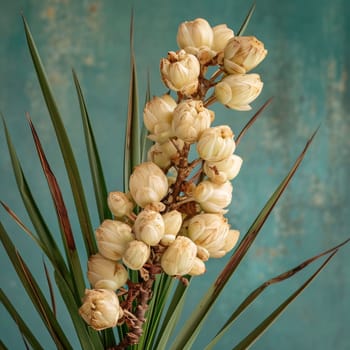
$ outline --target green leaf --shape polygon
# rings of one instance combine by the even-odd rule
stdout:
[[[43,263],[46,279],[48,284],[51,301],[52,309],[54,316],[57,317],[56,310],[56,306],[55,297],[51,280],[49,273],[49,272],[46,265],[44,260],[43,259]]]
[[[43,348],[35,337],[34,335],[29,328],[15,308],[1,288],[0,290],[0,299],[2,303],[11,316],[12,318],[16,323],[20,331],[25,338],[29,342],[33,349],[38,350],[43,350]]]
[[[250,306],[255,299],[259,297],[262,292],[271,285],[282,282],[290,278],[320,258],[335,252],[350,241],[350,238],[345,241],[332,248],[327,250],[312,257],[304,261],[297,266],[285,272],[266,281],[257,288],[247,296],[244,300],[236,309],[231,315],[224,325],[215,336],[210,343],[206,346],[205,350],[211,350],[215,345],[229,329],[238,317],[246,308]]]
[[[95,195],[96,203],[99,215],[100,223],[105,219],[112,218],[107,204],[107,191],[102,167],[94,136],[89,117],[86,105],[81,88],[79,83],[78,78],[74,70],[73,71],[73,77],[78,97],[81,112],[82,122],[84,130],[85,140],[89,161],[90,168],[91,172]]]
[[[205,294],[190,317],[185,323],[180,332],[177,336],[171,348],[173,350],[181,350],[190,349],[192,345],[199,333],[208,314],[227,282],[237,268],[250,247],[254,241],[278,200],[286,188],[296,171],[304,157],[317,131],[317,129],[307,142],[303,150],[295,162],[292,168],[265,205],[237,248],[235,250],[232,256],[214,283]]]
[[[73,281],[77,292],[76,297],[79,302],[83,295],[85,288],[85,282],[77,250],[68,214],[61,191],[55,176],[53,173],[47,160],[39,138],[32,122],[28,115],[28,120],[31,130],[37,151],[51,194],[56,211],[57,217],[61,231],[61,235],[64,246],[69,267],[72,274]]]
[[[53,340],[59,348],[72,349],[64,333],[50,307],[43,293],[26,265],[20,255],[15,248],[2,224],[0,223],[0,238],[9,258],[19,277],[27,293],[49,332]]]
[[[248,13],[241,26],[236,35],[236,36],[240,36],[243,35],[248,25],[253,14],[255,10],[256,4],[254,3],[251,7]]]
[[[296,299],[317,276],[330,261],[334,256],[337,252],[337,250],[331,254],[314,274],[299,288],[293,293],[271,313],[268,317],[264,319],[264,321],[260,323],[258,327],[256,328],[246,337],[237,345],[232,350],[245,350],[249,348],[273,323],[282,313],[288,306],[292,302]]]
[[[46,104],[53,124],[64,161],[70,183],[73,196],[76,208],[87,253],[88,257],[89,256],[97,252],[96,242],[93,237],[91,223],[79,172],[68,137],[50,87],[48,79],[37,49],[28,25],[24,17],[23,18],[24,27],[28,45],[32,59]]]
[[[8,350],[8,349],[2,341],[0,338],[0,350]]]

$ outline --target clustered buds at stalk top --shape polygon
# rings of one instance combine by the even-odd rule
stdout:
[[[112,260],[119,260],[123,255],[127,245],[130,241],[134,239],[130,226],[124,223],[117,221],[108,219],[103,221],[101,225],[97,228],[95,232],[98,248],[100,253],[105,257]]]
[[[131,214],[134,208],[134,204],[131,199],[128,195],[122,192],[114,191],[116,192],[110,192],[107,199],[108,206],[112,214],[117,218],[122,218],[123,216],[127,216]]]
[[[158,212],[151,210],[147,210],[145,209],[139,213],[135,221],[133,228],[137,239],[142,241],[150,246],[154,246],[158,244],[164,235],[164,231],[165,227],[164,222],[162,216]]]
[[[205,180],[200,183],[196,188],[194,193],[194,197],[195,201],[199,203],[203,210],[209,213],[224,213],[228,211],[224,209],[231,203],[232,197],[232,184],[228,181],[223,184],[218,184],[214,183],[209,180]]]
[[[82,305],[79,309],[79,313],[86,323],[90,325],[94,329],[98,331],[108,328],[117,326],[118,319],[122,317],[123,313],[122,309],[120,307],[118,298],[115,292],[111,290],[107,289],[99,289],[89,290],[85,290],[85,294]]]
[[[229,126],[223,125],[206,129],[202,134],[197,144],[197,149],[198,153],[202,159],[210,161],[219,161],[229,157],[233,153],[235,149],[235,143],[233,139],[233,133]]]
[[[213,31],[214,37],[212,45],[212,49],[217,52],[220,52],[224,50],[229,40],[233,37],[234,37],[234,33],[232,29],[228,28],[226,24],[221,24],[213,27]]]
[[[130,177],[129,184],[130,192],[134,200],[140,207],[144,207],[148,204],[155,202],[160,202],[161,200],[166,194],[168,190],[168,183],[167,178],[163,171],[155,164],[152,162],[145,162],[135,167],[133,172]]]
[[[262,92],[263,84],[258,74],[234,74],[227,76],[220,82],[215,86],[215,96],[217,100],[228,107],[232,109],[238,110],[242,110],[242,111],[251,109],[250,103]]]
[[[241,166],[243,162],[242,158],[237,155],[233,154],[230,156],[220,161],[215,162],[211,161],[205,161],[203,168],[204,172],[209,178],[213,182],[218,184],[222,184],[229,180],[234,179],[238,174],[240,170]]]
[[[198,85],[198,77],[200,73],[200,64],[198,60],[194,55],[186,53],[187,52],[181,49],[178,53],[172,52],[172,51],[168,53],[168,57],[161,60],[160,67],[162,79],[165,85],[170,89],[181,93],[188,96],[196,92]]]
[[[105,258],[99,253],[94,255],[90,256],[88,263],[88,279],[92,286],[97,289],[101,288],[106,289],[116,290],[126,284],[128,277],[128,272],[122,264],[116,262]]]
[[[227,44],[224,51],[224,67],[227,72],[233,74],[243,74],[249,71],[254,68],[264,59],[267,54],[267,51],[264,47],[263,43],[253,36],[246,37],[242,36],[232,38]]]
[[[186,142],[192,143],[197,141],[198,138],[203,131],[210,127],[211,122],[214,118],[214,113],[203,106],[203,102],[200,100],[193,100],[189,99],[191,100],[186,100],[178,104],[174,111],[173,116],[172,127],[175,135]]]
[[[167,249],[162,256],[161,261],[161,265],[163,269],[168,275],[177,276],[177,275],[181,276],[190,272],[194,264],[197,252],[197,248],[194,242],[190,239],[186,237],[182,236],[178,236],[175,240]]]
[[[122,259],[124,264],[129,268],[133,270],[140,270],[150,257],[150,248],[147,244],[142,241],[135,240],[130,242],[129,243],[125,252]]]
[[[160,97],[153,97],[146,105],[144,109],[143,116],[144,123],[147,129],[150,133],[149,138],[154,141],[162,143],[172,136],[171,131],[172,113],[176,106],[177,105],[174,99],[168,94],[165,94]]]

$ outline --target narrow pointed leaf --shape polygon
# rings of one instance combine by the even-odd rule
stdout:
[[[86,249],[88,257],[92,254],[96,253],[97,249],[95,240],[93,239],[91,223],[80,175],[78,169],[68,137],[61,118],[60,114],[53,96],[51,88],[43,65],[28,25],[23,16],[24,27],[28,45],[32,59],[46,104],[52,121],[64,161],[70,183],[73,196],[81,228]]]
[[[237,345],[232,350],[245,350],[249,348],[273,323],[282,313],[289,305],[292,302],[296,299],[327,265],[337,252],[337,250],[331,254],[314,274],[299,288],[293,293],[270,314],[264,321],[260,323],[258,327],[256,328],[246,337]]]
[[[89,161],[90,168],[91,172],[95,195],[96,203],[99,215],[100,222],[102,222],[104,219],[111,218],[111,215],[107,205],[107,191],[102,167],[94,136],[89,117],[86,105],[81,88],[79,83],[78,78],[74,70],[73,71],[73,77],[76,89],[80,107],[83,127],[84,129],[85,140]]]
[[[274,284],[282,282],[290,278],[320,258],[333,253],[349,242],[350,238],[345,241],[332,248],[327,250],[312,257],[304,261],[297,266],[277,276],[266,281],[257,288],[247,296],[244,300],[236,309],[229,318],[224,325],[208,345],[206,346],[205,350],[211,350],[215,345],[229,329],[242,312],[246,310],[253,302],[265,289]]]
[[[317,131],[317,129],[307,142],[303,150],[295,162],[292,168],[265,205],[237,248],[235,250],[230,259],[212,286],[211,285],[190,317],[185,323],[181,331],[176,338],[171,350],[181,350],[190,349],[206,319],[209,312],[229,279],[239,265],[245,255],[256,238],[266,220],[292,178],[303,159]]]
[[[256,4],[254,3],[250,9],[240,28],[237,33],[236,36],[240,36],[243,35],[248,25],[253,14],[255,10]]]
[[[73,276],[73,280],[77,290],[77,301],[81,298],[85,289],[85,284],[81,265],[76,247],[74,238],[67,211],[60,188],[47,160],[45,155],[39,138],[32,122],[28,115],[28,120],[31,130],[36,148],[51,194],[56,211],[59,224],[69,266]]]
[[[12,318],[16,323],[20,331],[27,340],[34,350],[44,350],[40,344],[40,343],[36,338],[15,308],[1,288],[0,290],[0,299],[2,303]]]
[[[43,259],[43,263],[46,279],[48,284],[50,296],[52,308],[53,313],[55,317],[57,317],[56,310],[56,306],[55,297],[51,280],[49,273],[49,272],[46,265],[44,260]]]

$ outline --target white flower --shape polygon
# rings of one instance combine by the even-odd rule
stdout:
[[[118,319],[122,316],[123,312],[120,307],[118,298],[115,292],[111,290],[107,289],[96,289],[90,290],[86,289],[85,294],[82,305],[79,309],[79,313],[86,323],[94,329],[98,331],[108,328],[114,327],[117,325]]]
[[[88,264],[88,279],[92,286],[97,289],[108,289],[115,290],[121,287],[126,284],[128,277],[128,273],[122,264],[116,262],[105,258],[100,254],[96,254],[89,257]]]
[[[120,218],[124,216],[127,216],[131,214],[134,208],[134,204],[127,194],[126,194],[122,192],[114,191],[116,192],[110,192],[107,199],[108,206],[111,212],[115,217]]]
[[[215,86],[215,96],[217,100],[228,107],[232,109],[245,111],[251,109],[250,103],[258,97],[261,92],[263,87],[263,83],[260,78],[259,74],[234,74],[227,76]]]
[[[115,261],[121,259],[124,252],[129,241],[133,240],[135,238],[131,232],[131,227],[124,223],[117,221],[108,219],[103,221],[101,225],[96,229],[95,233],[98,247],[99,251],[103,256],[107,258]]]
[[[129,243],[125,252],[123,256],[123,263],[129,268],[133,270],[140,270],[150,257],[150,247],[145,243],[141,241],[136,240],[129,242]]]
[[[226,24],[221,24],[213,27],[213,31],[214,37],[212,45],[212,49],[217,52],[220,52],[224,50],[228,42],[234,35],[233,31],[229,28],[228,28]]]
[[[220,161],[230,156],[234,152],[235,148],[235,143],[233,139],[233,133],[229,126],[221,125],[223,126],[219,126],[206,129],[201,135],[197,144],[197,150],[200,157],[205,160],[212,161]]]
[[[144,207],[148,204],[155,202],[160,202],[163,197],[167,194],[168,188],[168,181],[166,176],[163,172],[157,165],[152,162],[145,162],[135,167],[135,168],[129,179],[129,184],[130,192],[134,200],[139,206]]]
[[[191,95],[197,91],[198,85],[198,79],[200,72],[200,64],[198,60],[194,55],[186,53],[184,50],[180,50],[178,53],[172,52],[168,52],[168,57],[161,60],[160,67],[162,79],[164,83],[169,89],[180,92],[184,95]]]
[[[254,68],[264,59],[267,54],[267,50],[264,48],[264,44],[255,37],[253,36],[239,36],[231,39],[227,44],[224,51],[224,67],[227,72],[233,74],[243,74],[249,71]]]
[[[173,115],[172,127],[175,135],[186,142],[192,143],[196,141],[203,131],[210,127],[211,122],[214,118],[214,112],[211,111],[203,106],[203,102],[200,100],[190,100],[192,99],[181,102],[175,109]]]
[[[181,213],[176,210],[172,210],[172,211],[166,213],[162,215],[165,226],[165,233],[161,240],[161,244],[167,246],[171,244],[175,239],[181,228],[182,222],[182,217]]]
[[[196,276],[200,275],[205,273],[206,271],[205,263],[200,258],[196,257],[195,258],[194,263],[191,269],[188,273],[189,275]]]
[[[195,190],[194,195],[194,199],[199,203],[203,210],[209,213],[224,213],[228,211],[223,209],[228,206],[231,202],[232,198],[232,184],[228,181],[223,184],[217,184],[210,181],[206,180],[198,184]]]

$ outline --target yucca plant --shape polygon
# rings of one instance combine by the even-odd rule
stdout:
[[[250,110],[250,104],[260,93],[263,86],[259,75],[250,73],[265,57],[267,52],[262,43],[254,37],[244,37],[243,33],[253,13],[253,6],[236,35],[225,25],[211,27],[204,18],[182,23],[177,33],[178,51],[171,51],[161,61],[161,77],[169,91],[160,97],[152,97],[148,88],[142,124],[139,119],[139,102],[133,46],[133,28],[131,24],[131,54],[130,83],[123,167],[124,189],[108,192],[86,105],[77,75],[73,70],[73,78],[77,93],[96,201],[96,209],[101,225],[97,228],[92,227],[77,163],[42,63],[27,22],[23,19],[25,32],[30,52],[66,168],[88,260],[87,265],[75,243],[77,236],[72,227],[58,180],[52,171],[35,127],[29,115],[27,119],[54,204],[60,229],[63,251],[40,210],[33,196],[3,116],[4,131],[16,181],[34,231],[5,203],[1,202],[4,209],[37,245],[45,256],[44,269],[50,292],[50,301],[37,282],[4,226],[0,223],[0,239],[29,297],[58,349],[73,349],[57,317],[55,283],[70,316],[82,349],[192,349],[200,333],[205,331],[206,321],[215,303],[254,242],[266,220],[297,170],[316,133],[311,136],[282,181],[268,200],[246,233],[239,240],[239,232],[231,228],[224,215],[231,200],[231,182],[238,174],[243,160],[234,152],[245,134],[272,100],[267,100],[235,138],[229,126],[215,125],[214,111],[207,108],[217,102],[235,110]],[[268,287],[287,279],[321,258],[325,258],[309,277],[256,327],[236,344],[232,344],[232,349],[247,349],[264,333],[287,307],[310,284],[347,240],[266,281],[246,296],[222,323],[205,349],[213,349],[223,336],[229,336],[237,319]],[[187,294],[191,293],[191,278],[201,278],[212,258],[219,258],[230,255],[220,273],[184,322],[179,322]],[[0,293],[2,303],[18,326],[26,348],[43,349],[41,342],[35,335],[35,329],[25,322],[6,294],[6,286]],[[89,283],[85,280],[86,264]]]

